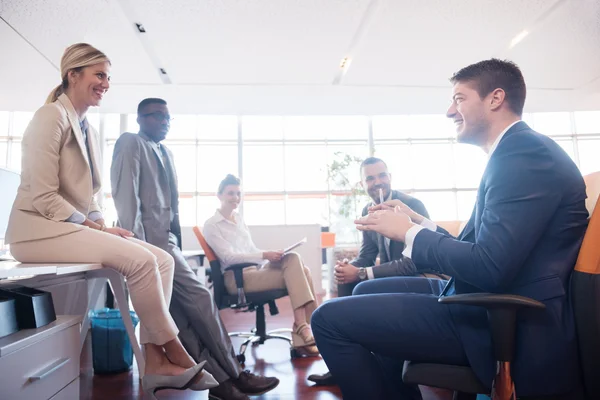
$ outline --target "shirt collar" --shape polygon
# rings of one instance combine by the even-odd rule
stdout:
[[[233,223],[233,222],[224,217],[221,213],[219,209],[216,209],[215,214],[215,222],[219,222],[224,221],[229,223]],[[232,214],[233,216],[237,223],[237,213],[235,212]]]
[[[496,139],[492,145],[488,154],[488,158],[490,158],[497,147],[502,138],[510,128],[511,128],[516,124],[522,120],[517,120],[504,129]]]
[[[160,149],[160,143],[158,143],[153,140],[144,132],[140,130],[138,133],[139,137],[140,136],[147,141],[151,143],[150,144]]]

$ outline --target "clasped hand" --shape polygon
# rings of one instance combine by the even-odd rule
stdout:
[[[383,203],[375,205],[369,208],[370,213],[381,210],[389,210],[393,211],[398,207],[400,211],[409,216],[410,219],[416,224],[421,224],[424,219],[424,217],[414,211],[404,203],[397,199],[393,199]]]
[[[360,269],[349,263],[347,259],[342,260],[344,261],[337,261],[334,270],[334,277],[337,284],[346,284],[354,282],[359,280],[358,273]]]
[[[379,209],[372,212],[354,221],[357,226],[357,229],[363,231],[374,231],[392,240],[404,242],[406,233],[414,224],[409,216],[398,205],[395,208]]]

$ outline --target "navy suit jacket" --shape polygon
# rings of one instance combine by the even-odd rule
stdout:
[[[509,293],[530,297],[546,304],[545,310],[525,310],[519,313],[515,359],[513,365],[513,376],[517,393],[522,396],[566,393],[576,386],[579,374],[574,320],[568,293],[569,281],[587,225],[588,213],[585,206],[586,192],[582,175],[571,159],[553,140],[532,130],[523,122],[519,122],[507,131],[490,158],[479,187],[473,214],[457,240],[446,233],[423,230],[416,235],[413,245],[412,258],[418,269],[435,269],[453,277],[451,292],[461,293],[484,292]],[[495,374],[495,365],[490,334],[485,310],[477,307],[451,305],[451,312],[470,364],[483,383],[490,385]]]

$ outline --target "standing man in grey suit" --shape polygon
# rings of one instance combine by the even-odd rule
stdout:
[[[350,296],[355,286],[362,281],[372,279],[395,276],[407,276],[419,274],[413,262],[401,254],[405,246],[403,242],[390,240],[373,231],[363,231],[363,240],[357,257],[349,262],[345,260],[337,263],[335,270],[335,277],[338,283],[338,297]],[[363,161],[360,167],[361,171],[361,184],[373,201],[363,208],[362,215],[367,215],[370,207],[378,204],[382,201],[388,203],[398,200],[428,219],[428,212],[421,201],[407,194],[391,189],[391,175],[384,160],[374,157],[369,157]],[[377,256],[380,260],[379,265],[375,266]]]
[[[265,393],[278,385],[279,379],[256,375],[242,370],[235,356],[234,350],[211,294],[199,280],[187,263],[181,252],[181,231],[179,219],[177,177],[171,151],[159,143],[167,137],[171,118],[165,100],[150,98],[141,101],[137,111],[140,130],[138,134],[123,133],[115,144],[111,169],[112,194],[117,212],[120,226],[133,232],[136,237],[163,249],[171,254],[175,261],[172,298],[170,311],[180,331],[180,338],[185,348],[196,361],[207,360],[206,368],[221,385],[210,390],[210,398],[217,400],[239,400],[248,399],[248,394],[253,395]]]

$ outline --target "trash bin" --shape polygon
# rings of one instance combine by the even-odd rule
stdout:
[[[94,373],[103,374],[118,373],[127,371],[131,369],[133,362],[133,352],[131,344],[119,310],[105,308],[100,310],[90,311],[90,317],[92,333],[92,349]],[[130,311],[131,318],[135,329],[139,321],[135,312]]]

